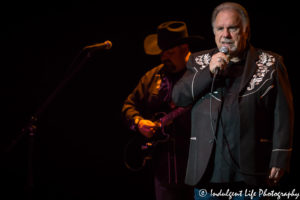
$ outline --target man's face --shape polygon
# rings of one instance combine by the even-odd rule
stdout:
[[[170,49],[166,50],[161,53],[161,61],[165,66],[167,71],[173,73],[177,73],[183,70],[186,66],[186,57],[188,50],[188,49],[187,45],[183,44],[183,45],[176,46]]]
[[[233,10],[224,10],[219,12],[216,18],[214,26],[215,41],[217,46],[219,49],[223,46],[225,46],[229,48],[230,55],[234,55],[235,56],[240,54],[246,47],[248,36],[247,30],[243,28],[243,26],[241,18],[237,11]]]

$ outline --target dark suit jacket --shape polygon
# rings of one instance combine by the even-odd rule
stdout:
[[[240,132],[240,170],[244,176],[245,182],[249,184],[258,184],[268,175],[270,167],[279,167],[288,170],[292,148],[292,137],[293,131],[294,115],[291,90],[286,69],[279,55],[250,47],[246,57],[246,61],[239,92]],[[212,76],[209,70],[209,63],[213,54],[218,51],[215,49],[206,51],[198,52],[191,55],[187,66],[187,71],[174,87],[172,96],[174,101],[177,106],[185,106],[194,103],[192,111],[192,127],[187,171],[185,180],[187,184],[196,185],[201,179],[207,169],[214,143],[214,131],[217,128],[219,113],[222,103],[222,98],[218,88],[211,94],[210,92],[212,81]]]

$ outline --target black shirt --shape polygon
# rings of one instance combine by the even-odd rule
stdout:
[[[239,88],[241,81],[244,65],[244,61],[238,63],[234,63],[230,62],[223,74],[222,82],[223,100],[222,98],[223,104],[222,109],[220,114],[220,118],[216,135],[216,143],[213,160],[213,165],[212,172],[210,180],[211,183],[217,183],[236,182],[243,181],[242,175],[239,172],[239,164],[240,148],[239,144],[240,138],[240,127],[239,104]]]

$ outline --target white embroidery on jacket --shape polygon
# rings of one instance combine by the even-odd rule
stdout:
[[[265,76],[268,71],[269,73],[269,67],[273,65],[275,62],[275,57],[267,53],[263,52],[261,53],[263,54],[259,55],[259,59],[256,63],[258,67],[257,71],[256,72],[253,76],[247,88],[248,92],[249,91],[253,90],[255,87],[256,86],[260,84]]]
[[[272,70],[271,73],[270,77],[263,82],[256,90],[249,93],[245,94],[239,97],[245,97],[253,94],[257,92],[261,89],[264,84],[270,80],[272,80],[274,72],[276,71],[274,70]]]
[[[200,64],[200,70],[202,70],[208,66],[210,62],[211,58],[212,57],[208,54],[205,54],[195,57],[195,61],[199,66]]]

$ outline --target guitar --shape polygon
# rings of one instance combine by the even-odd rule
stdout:
[[[135,134],[129,141],[126,145],[124,151],[124,163],[127,168],[132,171],[139,171],[145,167],[147,161],[152,159],[153,153],[155,149],[159,144],[166,143],[170,138],[170,131],[173,120],[190,110],[191,106],[187,107],[179,107],[167,114],[162,112],[158,113],[155,113],[154,118],[154,122],[157,126],[155,130],[155,134],[150,138],[148,138],[139,133],[135,133]]]

